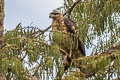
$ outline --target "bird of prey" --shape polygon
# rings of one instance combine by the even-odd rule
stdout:
[[[54,30],[55,27],[58,31],[64,32],[62,33],[65,34],[66,32],[66,37],[65,35],[63,39],[66,39],[62,41],[64,42],[61,44],[61,48],[67,52],[68,54],[68,55],[64,57],[64,64],[65,68],[63,69],[67,70],[70,66],[70,62],[71,64],[72,59],[76,59],[82,56],[83,56],[87,55],[85,54],[85,50],[84,45],[83,45],[81,40],[79,36],[78,34],[78,30],[77,32],[75,24],[71,19],[67,18],[65,18],[63,14],[62,14],[56,10],[52,10],[54,11],[50,13],[49,16],[53,20],[51,26],[52,26],[52,30]],[[70,34],[70,37],[67,33],[73,34],[74,35],[78,35],[78,36],[72,36],[72,38]],[[70,46],[71,44],[75,46],[75,47],[75,48],[72,48],[71,50]],[[76,49],[76,47],[76,45],[77,47]]]

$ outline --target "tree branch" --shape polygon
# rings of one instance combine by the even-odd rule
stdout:
[[[67,11],[63,14],[64,16],[68,13],[70,15],[75,6],[82,0],[78,0],[67,10],[69,11]]]
[[[20,59],[21,63],[25,58],[27,56],[26,52],[25,54],[21,60]]]
[[[41,65],[42,61],[41,60],[37,68],[32,76],[35,76],[37,73]]]
[[[104,68],[110,64],[110,63],[116,59],[117,59],[117,58],[120,53],[120,43],[115,46],[111,48],[110,48],[104,52],[96,55],[90,56],[81,57],[77,59],[73,59],[72,62],[72,66],[74,66],[81,69],[81,73],[82,72],[87,75],[85,76],[88,77],[92,75],[94,75],[94,73],[97,73],[97,70],[100,70],[98,67],[96,71],[96,68],[93,67],[94,63],[96,67],[97,67],[102,63],[106,61],[107,61],[109,62],[105,63],[105,65],[101,66]],[[89,72],[88,69],[90,68],[91,68]],[[82,63],[84,63],[85,62],[84,66]],[[111,60],[109,61],[107,60]]]
[[[43,34],[51,28],[51,24],[50,26],[43,30],[38,29],[40,30],[38,31],[37,31],[29,35],[33,35],[38,33],[41,32],[38,36],[42,35]]]

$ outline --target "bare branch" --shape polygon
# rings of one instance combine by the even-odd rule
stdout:
[[[20,59],[21,63],[25,58],[27,56],[26,52],[25,54],[21,60]]]
[[[40,63],[32,76],[35,76],[37,73],[41,65],[42,61],[40,61]]]
[[[50,26],[43,30],[38,29],[40,30],[38,31],[37,31],[29,35],[33,35],[38,33],[41,32],[38,36],[42,35],[43,34],[51,28],[51,24]]]
[[[78,0],[67,10],[69,11],[67,11],[63,14],[64,16],[68,13],[70,15],[75,6],[82,0]]]

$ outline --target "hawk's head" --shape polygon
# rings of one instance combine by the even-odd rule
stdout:
[[[61,15],[62,17],[62,14],[56,10],[52,10],[54,11],[49,14],[49,18],[56,19],[60,17]]]

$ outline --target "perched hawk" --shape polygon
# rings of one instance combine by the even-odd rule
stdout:
[[[65,66],[65,70],[67,70],[70,66],[71,61],[72,59],[76,59],[82,56],[85,56],[85,49],[83,43],[82,45],[82,41],[81,41],[79,36],[74,36],[70,37],[72,36],[67,34],[68,33],[75,35],[78,35],[77,30],[76,32],[75,24],[72,20],[68,18],[64,18],[64,16],[60,13],[58,11],[54,10],[54,11],[50,13],[49,17],[53,19],[51,26],[52,26],[52,30],[54,30],[55,27],[58,31],[64,32],[62,33],[65,34],[66,32],[66,34],[63,39],[66,39],[62,41],[64,42],[62,43],[61,44],[61,48],[66,51],[69,55],[66,56],[64,60],[66,60],[64,62]],[[71,50],[70,46],[71,44],[75,46],[77,46],[77,48],[72,48]]]

